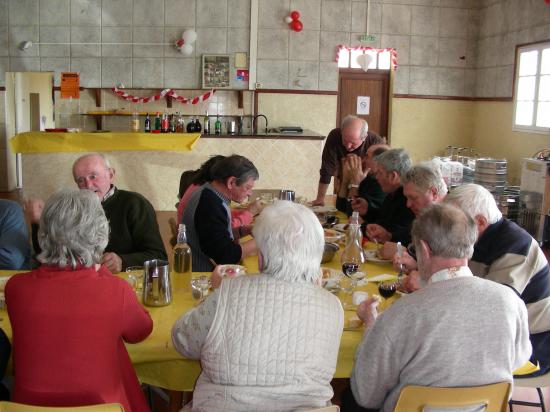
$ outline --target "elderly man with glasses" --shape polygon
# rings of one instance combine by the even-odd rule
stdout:
[[[468,260],[472,255],[477,234],[475,221],[460,209],[449,204],[435,204],[430,206],[415,220],[412,230],[412,237],[417,253],[419,272],[425,286],[409,296],[398,300],[378,317],[375,298],[368,299],[358,307],[357,314],[366,324],[365,334],[356,354],[351,380],[351,387],[356,403],[369,410],[393,411],[401,390],[408,385],[447,387],[477,386],[513,380],[512,372],[529,360],[531,350],[525,305],[512,289],[474,276],[468,267]],[[350,406],[344,410],[355,410]]]

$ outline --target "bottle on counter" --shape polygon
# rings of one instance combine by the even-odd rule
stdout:
[[[198,116],[195,120],[195,125],[194,132],[196,133],[200,133],[202,130],[202,126],[200,122]]]
[[[221,133],[222,126],[221,122],[219,118],[219,115],[217,115],[215,125],[215,133],[216,135],[220,135]]]
[[[161,129],[162,133],[168,133],[169,131],[169,121],[168,114],[165,112],[162,117],[162,122]]]
[[[177,133],[184,133],[186,129],[185,128],[185,123],[184,118],[182,114],[179,114],[177,121],[176,130]]]
[[[147,112],[145,121],[144,130],[146,132],[151,132],[151,121],[149,116],[149,112],[148,114]]]
[[[132,118],[130,123],[131,129],[134,132],[139,132],[140,130],[140,125],[139,114],[135,109],[132,115]]]
[[[159,131],[161,131],[161,121],[160,112],[157,112],[155,118],[155,125],[154,130]]]
[[[186,226],[183,224],[179,224],[177,238],[177,242],[173,250],[173,258],[174,272],[183,274],[187,274],[191,275],[192,265],[192,256],[191,249],[187,242],[186,231]]]
[[[195,127],[194,118],[190,118],[192,119],[188,122],[186,129],[187,133],[193,133],[195,131]]]
[[[204,134],[210,135],[210,122],[208,114],[208,111],[207,111],[203,121],[204,123]]]
[[[169,120],[169,130],[171,133],[175,133],[176,131],[176,120],[175,115],[171,114]],[[177,117],[177,112],[176,115]]]

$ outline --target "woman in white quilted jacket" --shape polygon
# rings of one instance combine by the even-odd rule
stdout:
[[[172,332],[172,340],[177,351],[187,358],[201,360],[202,372],[196,383],[192,404],[183,408],[195,411],[294,411],[329,406],[333,393],[330,383],[335,371],[343,323],[343,311],[339,300],[320,286],[320,264],[324,247],[324,237],[322,228],[314,214],[304,206],[286,201],[278,201],[265,209],[257,219],[253,231],[258,248],[259,274],[220,280],[219,274],[214,270],[213,283],[217,289],[199,306],[188,312],[175,323]]]

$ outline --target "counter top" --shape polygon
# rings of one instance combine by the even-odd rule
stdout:
[[[326,137],[310,130],[304,129],[302,133],[276,133],[272,132],[266,133],[255,133],[257,134],[248,133],[237,135],[231,135],[223,134],[219,135],[211,134],[202,134],[200,138],[222,138],[237,139],[241,138],[252,139],[279,139],[302,140],[324,140]]]

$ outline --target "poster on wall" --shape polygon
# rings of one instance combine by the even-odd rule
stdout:
[[[204,89],[217,88],[230,88],[230,55],[202,55],[202,88]]]
[[[80,96],[79,89],[80,85],[79,80],[79,73],[75,72],[61,72],[61,82],[60,86],[61,94],[61,98],[65,99],[68,98],[79,98]]]
[[[368,96],[358,96],[357,99],[357,107],[356,114],[359,115],[369,115],[370,113],[370,97]]]

